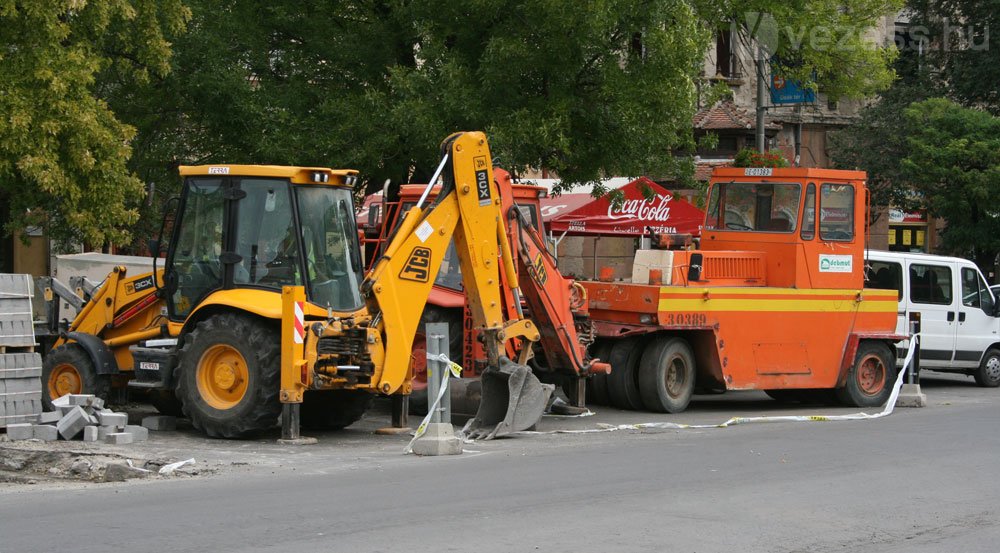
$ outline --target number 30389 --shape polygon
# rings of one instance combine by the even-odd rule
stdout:
[[[685,326],[703,326],[707,324],[707,317],[705,314],[693,313],[668,313],[666,316],[666,325]]]

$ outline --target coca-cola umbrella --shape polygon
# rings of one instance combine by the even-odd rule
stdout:
[[[659,233],[686,233],[699,237],[704,220],[704,212],[685,200],[676,197],[669,191],[644,176],[628,182],[618,178],[601,184],[610,189],[620,189],[625,199],[619,207],[613,207],[608,195],[596,199],[588,192],[576,190],[556,196],[551,196],[541,199],[542,217],[547,229],[555,234],[640,236],[648,233],[650,228]],[[649,200],[643,189],[651,191],[653,195]]]

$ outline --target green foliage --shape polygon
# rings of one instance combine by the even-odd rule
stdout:
[[[803,0],[792,2],[768,0],[731,0],[714,4],[723,25],[735,14],[735,23],[747,48],[761,43],[769,56],[774,56],[773,71],[824,93],[834,101],[840,97],[863,98],[888,88],[895,78],[891,65],[897,54],[895,46],[881,43],[870,35],[870,31],[878,26],[885,16],[893,17],[902,7],[904,0],[844,0],[836,2],[825,0]]]
[[[902,171],[922,198],[931,214],[944,218],[948,224],[943,234],[943,249],[956,254],[969,256],[982,266],[992,265],[1000,247],[1000,215],[995,206],[1000,193],[1000,119],[982,110],[963,107],[947,99],[935,98],[914,104],[905,111],[908,154],[902,161]]]
[[[50,237],[61,241],[76,240],[97,244],[128,239],[128,228],[138,217],[133,205],[141,199],[144,185],[126,167],[135,130],[119,121],[98,94],[97,74],[115,65],[125,82],[143,81],[168,71],[169,44],[164,35],[181,28],[186,13],[178,2],[147,0],[35,0],[29,3],[4,0],[0,2],[0,19],[3,53],[0,58],[0,110],[6,123],[0,127],[0,193],[11,205],[11,219],[4,231],[16,233],[31,225],[47,225]]]
[[[762,153],[752,149],[746,148],[739,151],[734,158],[733,167],[765,167],[778,168],[789,167],[789,163],[782,152],[778,150],[772,150]]]

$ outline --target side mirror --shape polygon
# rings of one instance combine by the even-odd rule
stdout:
[[[702,276],[702,272],[703,254],[699,253],[691,254],[687,277],[688,281],[700,281]]]

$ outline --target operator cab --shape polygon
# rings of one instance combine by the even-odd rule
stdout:
[[[283,286],[304,285],[310,302],[333,311],[352,312],[361,307],[360,286],[362,271],[352,200],[352,186],[356,179],[356,172],[313,168],[226,165],[179,168],[184,181],[165,266],[166,301],[170,320],[184,320],[208,295],[217,290],[246,289],[280,292]]]

